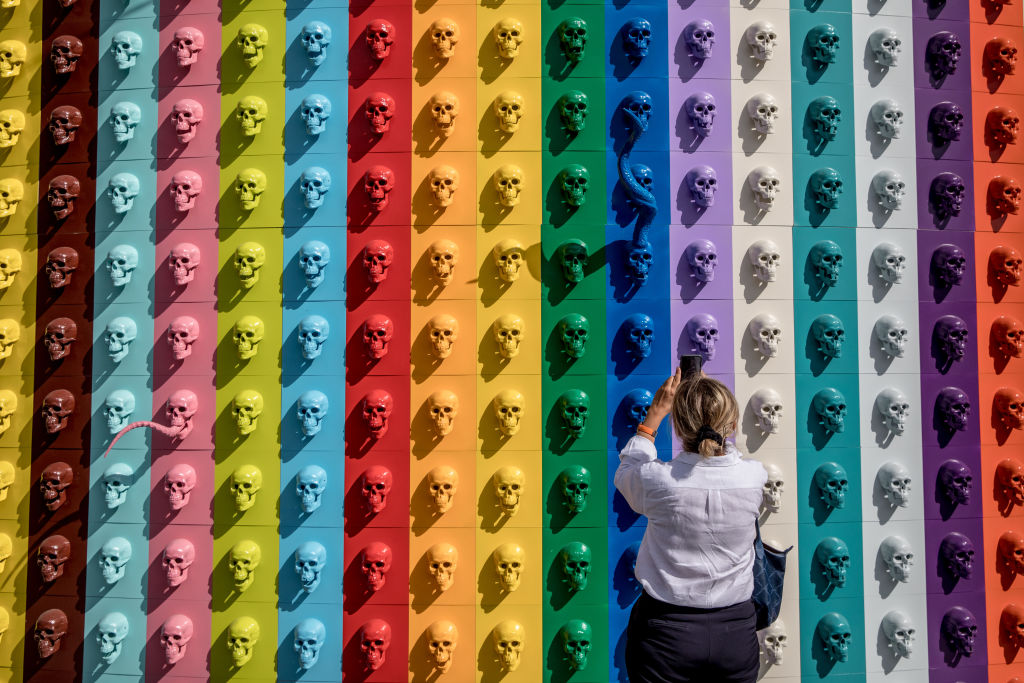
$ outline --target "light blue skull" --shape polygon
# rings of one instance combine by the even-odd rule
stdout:
[[[328,415],[329,404],[327,396],[318,390],[309,390],[299,396],[297,414],[303,433],[307,436],[314,436],[320,432],[323,420]]]
[[[114,463],[103,472],[102,479],[104,490],[104,498],[107,508],[113,510],[126,502],[126,497],[134,477],[134,470],[128,465],[124,463]]]
[[[323,282],[326,268],[330,261],[330,249],[325,243],[315,240],[303,243],[299,251],[299,263],[302,270],[308,287],[315,288]]]
[[[624,24],[621,30],[624,50],[631,59],[638,60],[648,56],[653,31],[650,23],[646,18],[639,17],[631,19]]]
[[[114,537],[103,544],[100,550],[99,564],[104,581],[109,585],[113,585],[125,576],[126,566],[132,555],[132,547],[130,542],[122,537]]]
[[[110,612],[99,621],[96,628],[96,640],[99,646],[100,656],[106,664],[111,664],[117,660],[122,651],[122,645],[129,632],[129,623],[127,617],[122,612]]]
[[[629,391],[624,398],[623,403],[625,405],[627,418],[630,430],[635,430],[636,426],[644,422],[646,418],[648,410],[653,402],[653,396],[651,392],[646,389],[639,388]]]
[[[649,125],[653,109],[653,100],[648,93],[641,91],[632,91],[626,95],[621,105],[622,112],[628,127],[637,134],[645,132]]]
[[[135,65],[139,54],[141,53],[143,45],[143,40],[137,33],[130,31],[119,31],[113,36],[111,44],[110,50],[119,69],[124,70],[129,69]]]
[[[116,434],[128,424],[136,407],[136,401],[132,392],[124,389],[117,389],[108,394],[105,400],[104,415],[106,419],[108,430],[111,435]]]
[[[320,651],[326,639],[326,631],[323,623],[315,618],[308,618],[301,621],[295,628],[293,634],[294,648],[298,656],[300,667],[305,670],[311,669],[317,662]]]
[[[320,507],[327,484],[327,473],[323,468],[317,465],[307,465],[300,470],[296,477],[296,493],[299,497],[303,511],[309,513],[316,511]]]
[[[327,552],[323,545],[315,541],[308,541],[301,544],[295,552],[295,559],[294,568],[299,577],[302,589],[307,593],[311,593],[319,586],[321,579],[321,574],[327,563]]]
[[[324,318],[315,314],[304,317],[300,322],[298,328],[298,339],[302,352],[303,357],[308,360],[318,358],[321,353],[323,344],[327,341],[330,330],[329,322]]]
[[[626,347],[628,353],[636,358],[641,359],[649,357],[651,353],[655,334],[653,321],[650,316],[640,313],[635,313],[626,318],[624,323]]]
[[[139,106],[130,101],[119,101],[112,106],[108,122],[112,129],[115,141],[121,143],[125,142],[134,138],[135,130],[142,118],[142,112]]]
[[[111,248],[107,256],[106,265],[113,286],[118,287],[124,286],[130,283],[133,271],[139,266],[139,253],[135,247],[125,244],[119,244]]]
[[[322,134],[326,130],[327,122],[331,115],[331,101],[327,96],[313,93],[304,98],[300,107],[300,116],[305,123],[307,135],[313,136]]]
[[[303,27],[300,38],[308,59],[311,65],[317,66],[323,63],[327,57],[327,49],[331,42],[332,34],[330,26],[321,21],[311,21]]]
[[[300,182],[300,189],[302,193],[305,207],[309,209],[319,208],[323,203],[325,195],[331,189],[331,175],[326,169],[314,166],[304,170],[301,175]]]
[[[133,208],[134,201],[140,191],[140,181],[135,175],[125,172],[113,174],[108,183],[107,194],[111,202],[115,214],[124,214]]]
[[[842,433],[845,428],[845,417],[847,413],[847,404],[844,396],[836,389],[829,387],[817,392],[812,399],[813,409],[819,417],[819,423],[825,428],[826,432],[835,433]]]
[[[120,316],[111,320],[106,327],[104,340],[107,346],[108,354],[113,362],[117,363],[124,359],[130,351],[130,345],[137,337],[138,332],[136,323],[133,319],[125,316]]]

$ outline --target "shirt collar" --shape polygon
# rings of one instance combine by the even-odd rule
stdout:
[[[741,459],[742,455],[732,442],[726,442],[726,449],[723,455],[705,458],[699,454],[683,451],[676,455],[675,459],[696,466],[707,466],[714,467],[734,465]]]

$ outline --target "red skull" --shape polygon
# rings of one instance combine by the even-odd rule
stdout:
[[[1002,611],[1000,617],[1000,628],[1006,640],[1018,648],[1024,646],[1024,606],[1012,603],[1005,606]]]
[[[999,282],[1008,286],[1020,286],[1024,277],[1024,272],[1021,265],[1024,260],[1016,249],[999,244],[990,254],[989,261],[989,272]]]
[[[379,92],[374,92],[369,95],[364,104],[364,113],[371,127],[376,134],[381,134],[389,130],[390,122],[394,115],[397,106],[393,97],[387,93]]]
[[[52,289],[60,289],[70,284],[73,273],[79,265],[79,253],[72,247],[59,247],[49,252],[44,269],[48,278],[49,284]]]
[[[83,120],[82,112],[77,108],[69,105],[62,105],[53,109],[50,114],[48,127],[55,145],[62,146],[74,141],[76,132],[81,125]]]
[[[70,354],[73,342],[77,340],[77,325],[71,318],[60,317],[50,321],[45,327],[44,342],[51,360],[58,360],[64,358]]]
[[[379,439],[387,433],[389,419],[394,407],[394,402],[392,397],[387,391],[376,389],[369,392],[362,401],[362,418],[372,439]]]
[[[990,331],[990,337],[996,351],[1003,356],[1017,358],[1024,357],[1024,324],[1015,318],[1007,316],[1000,316],[993,321]]]
[[[996,176],[990,181],[988,189],[989,210],[991,214],[996,215],[1017,214],[1020,209],[1022,197],[1022,188],[1015,178],[1007,176]]]
[[[71,545],[67,538],[59,534],[50,536],[43,540],[38,549],[36,562],[39,569],[42,580],[47,583],[51,583],[63,575],[63,566],[70,559]]]
[[[45,508],[50,511],[54,511],[60,508],[67,500],[67,489],[73,482],[74,477],[72,467],[63,461],[53,463],[44,469],[40,476],[39,486]]]
[[[985,127],[992,140],[1002,145],[1016,144],[1018,138],[1020,125],[1020,117],[1014,110],[1003,106],[996,106],[987,113]]]
[[[61,35],[51,41],[50,60],[56,74],[69,74],[76,70],[77,64],[83,53],[83,42],[74,35]]]
[[[374,671],[381,669],[386,661],[386,654],[391,645],[392,635],[390,624],[382,619],[371,619],[360,628],[359,643],[365,668]]]
[[[57,389],[50,392],[44,397],[41,412],[44,420],[46,431],[51,434],[55,434],[66,428],[70,417],[75,409],[75,398],[70,392],[64,389]]]
[[[997,390],[993,398],[993,413],[995,420],[1005,428],[1020,430],[1024,429],[1024,394],[1012,387],[1003,387]]]
[[[997,486],[1005,499],[1019,505],[1024,505],[1024,467],[1018,459],[1009,458],[997,463],[996,478]]]
[[[389,349],[389,345],[394,333],[394,324],[390,318],[381,314],[373,314],[363,323],[363,341],[367,354],[374,359],[380,359],[387,355]]]
[[[383,211],[388,206],[390,193],[393,189],[395,184],[395,177],[393,172],[390,168],[380,165],[376,165],[369,168],[364,175],[364,191],[367,196],[371,209],[377,212]]]
[[[383,19],[375,19],[368,24],[365,30],[365,35],[366,43],[374,60],[381,61],[389,56],[391,47],[395,39],[395,28],[391,23]]]
[[[368,279],[372,283],[377,284],[386,280],[389,268],[394,258],[394,250],[391,244],[384,240],[375,239],[368,242],[362,250],[362,263]]]
[[[998,553],[1005,567],[1016,573],[1024,573],[1024,535],[1014,530],[1010,530],[1003,533],[998,540]]]
[[[393,474],[386,466],[375,465],[368,468],[362,476],[361,492],[371,513],[376,514],[381,512],[386,508],[389,495],[393,486]]]
[[[74,211],[75,203],[81,192],[81,186],[79,180],[71,175],[58,175],[49,182],[46,199],[55,218],[61,220]]]
[[[391,568],[393,560],[393,554],[390,546],[380,542],[372,542],[362,550],[360,566],[371,591],[376,592],[383,588],[386,582],[386,577]]]
[[[62,639],[66,636],[68,629],[68,619],[65,613],[59,609],[50,609],[41,613],[35,622],[34,631],[34,637],[39,657],[45,659],[59,651]],[[66,6],[73,4],[73,0],[65,5]]]
[[[1013,41],[1007,38],[995,37],[986,44],[984,51],[984,65],[991,74],[1008,75],[1014,74],[1017,57],[1018,49]]]

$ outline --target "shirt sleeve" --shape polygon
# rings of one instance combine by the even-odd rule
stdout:
[[[644,507],[644,489],[641,469],[644,464],[655,461],[657,457],[657,452],[653,443],[644,437],[635,434],[627,443],[619,455],[620,462],[614,477],[614,483],[617,489],[623,496],[632,509],[639,514],[646,514]]]

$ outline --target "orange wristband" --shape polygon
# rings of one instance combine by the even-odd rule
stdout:
[[[652,437],[656,437],[657,429],[652,430],[652,429],[643,424],[639,424],[637,427],[637,432],[641,432],[648,435]]]

